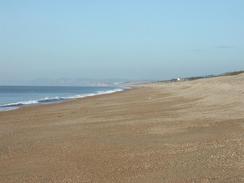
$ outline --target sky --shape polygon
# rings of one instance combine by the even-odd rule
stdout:
[[[63,79],[117,79],[140,80],[161,80],[181,77],[212,74],[244,69],[244,0],[206,0],[202,1],[190,0],[91,0],[41,0],[0,0],[0,84],[23,84],[31,81],[33,82]]]

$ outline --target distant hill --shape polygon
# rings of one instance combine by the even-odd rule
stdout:
[[[222,74],[214,75],[198,76],[191,77],[181,78],[177,78],[177,79],[175,78],[170,80],[160,81],[158,82],[170,82],[185,81],[189,81],[201,79],[210,78],[225,76],[231,76],[238,75],[244,73],[244,71],[235,71],[233,72],[227,72]]]

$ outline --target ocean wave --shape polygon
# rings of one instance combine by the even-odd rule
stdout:
[[[31,105],[43,104],[47,104],[61,102],[66,100],[70,100],[75,99],[88,97],[100,95],[107,94],[111,94],[116,92],[120,92],[124,90],[120,88],[118,89],[109,90],[99,91],[92,93],[77,95],[65,97],[57,97],[59,96],[53,97],[46,97],[41,99],[35,100],[22,101],[14,103],[11,103],[0,105],[0,111],[7,111],[16,109],[22,106]]]

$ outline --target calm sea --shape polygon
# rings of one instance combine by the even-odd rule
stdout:
[[[0,111],[12,110],[20,107],[26,105],[44,104],[60,102],[67,100],[78,98],[84,98],[82,97],[92,96],[122,91],[122,89],[121,88],[109,87],[81,87],[59,86],[0,86]]]

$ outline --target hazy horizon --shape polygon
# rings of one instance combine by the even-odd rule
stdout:
[[[102,1],[91,1],[87,2],[74,0],[68,1],[63,0],[50,2],[46,0],[40,2],[23,0],[0,1],[0,85],[23,85],[28,84],[42,85],[65,79],[72,84],[79,80],[103,81],[108,80],[164,80],[179,77],[183,77],[223,73],[231,71],[244,70],[244,26],[243,22],[244,16],[244,1],[238,0],[229,1],[223,0],[197,2],[192,0],[181,1],[179,0],[169,1],[151,0],[153,1],[137,0],[132,2],[127,0],[121,2],[108,0]]]

